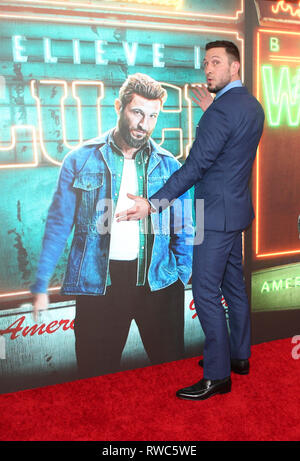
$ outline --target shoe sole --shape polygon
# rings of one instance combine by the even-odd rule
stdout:
[[[232,370],[231,370],[233,373],[241,375],[245,375],[249,374],[249,370],[242,371]]]
[[[206,395],[198,397],[194,397],[182,396],[176,395],[178,398],[186,400],[205,400],[209,398],[219,394],[223,394],[230,393],[231,391],[231,384],[226,388],[228,389],[225,389],[211,393],[208,395]]]

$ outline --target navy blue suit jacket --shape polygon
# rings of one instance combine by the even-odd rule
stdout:
[[[245,229],[251,222],[254,216],[252,201],[248,185],[254,160],[263,129],[264,119],[264,112],[259,102],[248,91],[245,87],[236,87],[229,90],[212,103],[202,116],[196,131],[196,136],[188,157],[182,167],[171,176],[163,187],[149,199],[155,204],[157,200],[167,200],[171,202],[193,186],[195,186],[195,199],[204,199],[204,229],[220,231],[233,231]]]

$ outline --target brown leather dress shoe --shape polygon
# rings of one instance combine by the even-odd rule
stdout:
[[[182,399],[193,400],[204,400],[209,398],[217,394],[223,394],[227,393],[231,391],[231,381],[230,376],[226,378],[221,380],[210,380],[204,378],[195,384],[189,387],[184,388],[177,391],[176,396]]]

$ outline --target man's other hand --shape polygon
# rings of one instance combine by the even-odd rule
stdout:
[[[34,295],[33,306],[33,316],[35,321],[37,321],[38,317],[39,311],[48,309],[49,303],[49,299],[48,294],[44,293],[38,293]]]
[[[211,105],[214,99],[211,95],[211,94],[208,90],[205,85],[196,85],[191,88],[191,90],[195,96],[195,99],[193,96],[192,100],[204,111]]]
[[[116,214],[116,218],[118,222],[122,221],[126,221],[139,220],[146,218],[151,212],[151,207],[147,199],[142,197],[137,196],[128,193],[127,196],[135,202],[135,204],[130,208]]]

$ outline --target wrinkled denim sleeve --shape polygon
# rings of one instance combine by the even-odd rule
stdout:
[[[70,164],[66,165],[65,161],[61,169],[56,189],[48,213],[40,257],[37,269],[35,283],[30,287],[31,293],[46,293],[50,279],[60,258],[72,229],[74,221],[76,206],[76,193],[73,188],[74,174]]]

